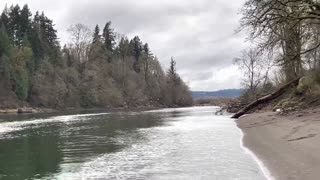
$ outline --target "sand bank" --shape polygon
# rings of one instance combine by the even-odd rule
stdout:
[[[273,177],[278,180],[316,180],[320,178],[320,108],[316,109],[311,109],[303,111],[291,113],[292,114],[284,116],[273,112],[256,113],[241,118],[236,121],[239,127],[244,133],[243,143],[247,147],[261,160],[268,169]]]

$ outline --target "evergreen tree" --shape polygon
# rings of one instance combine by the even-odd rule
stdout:
[[[36,12],[33,18],[32,24],[32,28],[38,33],[40,33],[40,18],[39,11],[36,11]]]
[[[140,64],[139,59],[142,53],[142,43],[139,37],[137,36],[135,36],[130,42],[130,44],[133,57],[134,55],[135,60],[133,66],[134,70],[138,73],[140,72]]]
[[[40,22],[40,31],[41,39],[45,42],[46,42],[49,48],[55,48],[59,47],[59,44],[57,36],[57,32],[54,28],[54,26],[53,21],[46,17],[44,13],[42,13],[39,18]]]
[[[25,39],[23,38],[28,37],[29,33],[30,35],[31,25],[31,20],[30,18],[32,15],[28,7],[28,5],[24,5],[21,11],[19,26],[19,31],[17,33],[17,38],[20,43],[19,46],[27,45]],[[24,43],[26,44],[21,44]]]
[[[44,13],[42,13],[39,18],[40,24],[40,33],[39,31],[40,37],[40,41],[44,51],[44,55],[47,56],[53,65],[57,65],[61,66],[63,63],[62,64],[61,59],[60,48],[58,38],[56,33],[57,33],[56,29],[54,27],[53,21],[46,17]]]
[[[175,75],[176,73],[176,61],[172,58],[174,57],[171,57],[170,66],[168,72],[169,75]]]
[[[151,56],[150,58],[151,53],[150,55],[150,50],[148,44],[149,43],[145,43],[143,47],[143,64],[145,77],[145,81],[148,87],[149,85],[149,63]]]
[[[1,84],[8,87],[10,82],[10,59],[9,59],[11,52],[12,47],[10,41],[10,40],[3,24],[0,28],[0,81],[4,82],[4,84],[0,83]]]
[[[130,42],[130,43],[132,50],[132,54],[135,58],[136,61],[138,61],[141,55],[142,51],[142,43],[139,37],[137,36],[135,36]]]
[[[116,52],[121,59],[124,60],[126,56],[129,56],[130,54],[130,44],[128,38],[124,37],[123,36],[120,40],[118,47],[116,47]]]
[[[14,90],[17,96],[20,100],[25,101],[28,96],[29,87],[29,83],[28,74],[24,71],[20,72],[16,75],[18,76],[14,79],[15,81],[15,83]]]
[[[18,5],[14,5],[16,6],[11,6],[8,15],[9,15],[9,19],[8,24],[6,28],[7,28],[8,34],[10,38],[15,46],[18,46],[20,43],[19,39],[16,37],[19,37],[18,34],[20,31],[20,24],[19,26],[20,20],[20,11],[21,13],[20,6]]]
[[[168,88],[166,92],[168,97],[167,102],[169,106],[187,106],[192,105],[193,101],[190,91],[188,87],[179,76],[177,73],[176,66],[176,61],[172,58],[171,57],[170,66],[167,72],[167,88]]]
[[[12,89],[20,100],[25,101],[28,96],[29,92],[30,84],[30,73],[27,68],[29,63],[31,62],[33,57],[31,48],[14,48],[14,51],[11,63],[11,71],[12,85]]]
[[[8,9],[6,5],[5,8],[3,12],[1,13],[0,20],[0,26],[3,25],[4,25],[6,28],[9,22],[8,11]]]
[[[102,35],[104,42],[105,49],[110,52],[113,52],[115,43],[115,35],[113,31],[113,29],[111,29],[111,21],[110,21],[108,22],[107,22],[103,30],[103,34]]]
[[[173,58],[172,56],[170,63],[170,66],[168,70],[167,75],[170,80],[174,82],[175,85],[178,80],[178,76],[176,70],[176,62]]]
[[[151,55],[148,43],[145,43],[143,47],[143,50],[147,57],[149,57]]]
[[[28,38],[31,45],[35,60],[35,68],[37,69],[39,66],[42,59],[44,59],[45,52],[43,43],[40,38],[41,37],[40,32],[40,16],[38,11],[37,11],[34,16],[31,25],[32,27],[30,31],[29,36]]]
[[[94,44],[100,41],[101,36],[100,35],[100,29],[98,25],[96,25],[94,30],[93,39],[92,43]]]
[[[9,56],[10,56],[10,52],[12,47],[11,44],[9,37],[5,28],[4,24],[2,24],[0,28],[0,57],[4,55]]]

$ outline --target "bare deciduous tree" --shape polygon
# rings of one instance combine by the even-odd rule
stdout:
[[[285,72],[287,81],[291,80],[299,76],[304,72],[303,65],[304,63],[303,56],[308,53],[312,52],[320,47],[320,42],[314,38],[310,38],[310,33],[311,29],[310,26],[320,23],[320,5],[319,1],[313,0],[267,0],[263,1],[253,0],[248,0],[245,4],[242,10],[243,17],[241,23],[241,29],[248,29],[250,32],[250,39],[256,43],[257,43],[260,50],[267,51],[281,51],[283,58],[278,62]]]
[[[260,53],[255,49],[250,49],[247,51],[242,51],[242,53],[241,57],[237,58],[234,59],[234,63],[239,66],[239,69],[244,73],[244,77],[242,83],[243,87],[248,90],[248,95],[253,99],[257,98],[258,93],[258,89],[265,86],[268,82],[269,78],[269,71],[271,70],[272,66],[272,62],[266,58],[262,58],[262,54]]]
[[[86,26],[82,24],[78,23],[80,24],[73,25],[69,27],[67,31],[70,33],[71,37],[71,43],[70,45],[71,47],[74,51],[75,56],[81,63],[87,61],[88,57],[89,46],[91,42],[91,38],[92,34],[91,30]]]

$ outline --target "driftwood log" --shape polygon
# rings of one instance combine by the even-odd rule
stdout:
[[[18,108],[17,113],[21,114],[24,113],[33,113],[36,111],[34,109],[30,108]]]
[[[297,86],[299,83],[300,78],[298,78],[286,84],[274,92],[258,99],[252,102],[243,108],[231,117],[234,118],[238,118],[240,117],[249,111],[253,109],[259,105],[265,103],[266,103],[280,96],[284,93],[285,93],[287,89],[293,86]]]

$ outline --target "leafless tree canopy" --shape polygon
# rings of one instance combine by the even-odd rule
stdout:
[[[313,55],[313,63],[308,64],[318,65],[319,60],[316,56],[315,52],[319,51],[320,43],[319,39],[320,11],[320,2],[316,0],[248,0],[243,7],[241,11],[243,15],[241,22],[241,30],[245,30],[249,31],[249,39],[256,44],[259,50],[265,52],[277,53],[282,57],[277,59],[278,65],[282,67],[282,69],[286,76],[287,82],[302,75],[305,70],[307,61],[305,57]]]
[[[76,58],[80,60],[80,62],[82,62],[87,61],[88,57],[88,49],[91,42],[91,38],[92,34],[91,30],[86,26],[82,24],[77,24],[75,25],[71,25],[68,29],[67,31],[70,33],[70,37],[71,41],[70,45],[74,52]]]
[[[259,88],[261,87],[265,87],[266,85],[269,81],[269,73],[271,69],[273,64],[272,63],[268,58],[264,58],[262,54],[256,49],[248,49],[250,50],[246,50],[242,51],[242,56],[234,59],[234,63],[239,66],[240,70],[242,71],[244,75],[242,81],[242,85],[244,88],[248,90],[248,95],[250,95],[253,99],[257,98]]]

